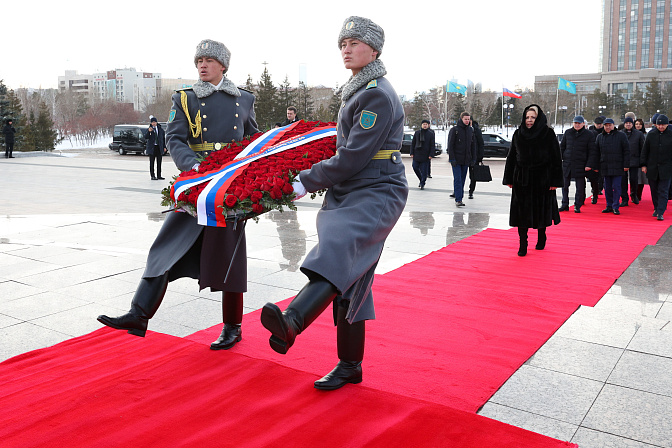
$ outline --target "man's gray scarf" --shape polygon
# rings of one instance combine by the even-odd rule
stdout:
[[[347,101],[355,92],[373,80],[383,76],[387,73],[386,69],[383,63],[380,59],[376,59],[362,68],[360,72],[353,76],[342,86],[336,90],[335,94],[340,95],[343,102]]]
[[[217,88],[208,82],[204,82],[200,80],[196,82],[193,86],[193,90],[198,98],[202,98],[207,97],[211,95],[216,91],[222,91],[235,97],[240,97],[241,95],[239,90],[232,81],[225,77],[224,77],[221,85]]]

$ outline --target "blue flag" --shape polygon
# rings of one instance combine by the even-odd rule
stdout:
[[[564,90],[572,94],[576,94],[576,84],[565,79],[559,77],[558,80],[558,89],[560,90]]]
[[[449,93],[459,93],[463,95],[466,95],[467,90],[466,86],[457,83],[452,81],[449,81],[446,87],[446,91]]]

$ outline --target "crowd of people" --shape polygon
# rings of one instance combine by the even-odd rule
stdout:
[[[668,129],[669,121],[667,115],[657,113],[651,119],[653,126],[648,133],[643,119],[636,117],[635,113],[629,111],[625,116],[623,122],[617,126],[612,118],[601,116],[594,118],[594,124],[586,130],[585,119],[581,116],[574,117],[573,126],[565,132],[560,145],[563,163],[563,179],[561,212],[569,210],[569,188],[572,178],[575,184],[574,213],[580,213],[586,198],[586,177],[590,183],[592,191],[592,203],[597,204],[599,194],[604,193],[606,205],[602,213],[619,215],[622,207],[639,204],[645,184],[649,184],[654,208],[653,216],[662,221],[670,194],[670,182],[672,174],[672,129]]]

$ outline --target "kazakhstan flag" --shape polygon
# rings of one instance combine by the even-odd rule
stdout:
[[[446,91],[449,93],[459,93],[463,95],[466,95],[467,90],[466,86],[457,83],[452,81],[449,81],[446,87]]]
[[[572,94],[576,94],[576,84],[569,81],[565,79],[559,77],[558,80],[558,89],[560,90],[564,90]]]

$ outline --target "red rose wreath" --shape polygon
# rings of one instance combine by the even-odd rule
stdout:
[[[209,220],[207,225],[217,225],[224,226],[224,219],[231,216],[250,218],[275,209],[280,211],[284,206],[296,211],[292,201],[295,199],[292,183],[299,172],[322,160],[332,157],[336,150],[336,136],[328,136],[255,160],[238,170],[225,191],[217,194],[218,224]],[[249,138],[223,146],[220,150],[214,151],[201,161],[197,172],[193,170],[183,172],[172,181],[168,188],[162,191],[163,198],[162,205],[177,209],[182,209],[197,217],[197,206],[199,195],[206,189],[208,181],[184,189],[175,198],[175,185],[179,185],[181,181],[200,177],[220,171],[236,161],[235,157],[252,143],[268,134],[257,133]],[[306,122],[302,120],[283,129],[284,134],[271,142],[277,146],[283,142],[289,143],[294,139],[299,139],[318,128],[333,128],[336,123]]]

